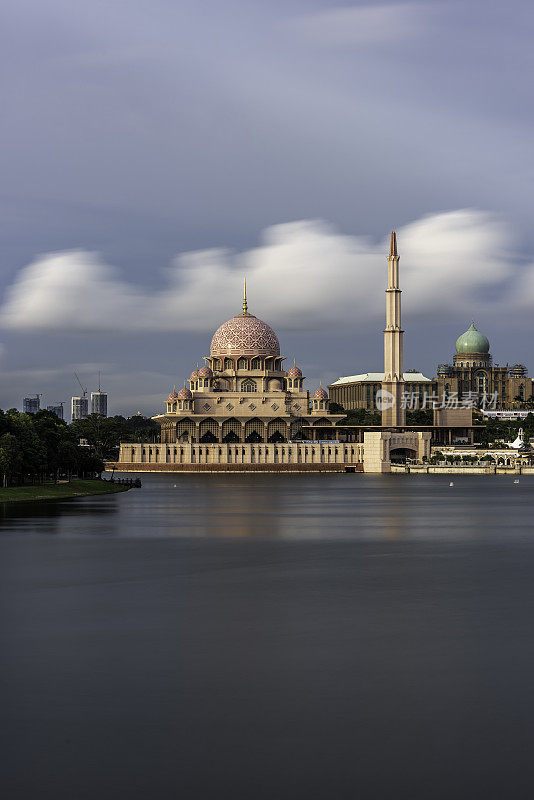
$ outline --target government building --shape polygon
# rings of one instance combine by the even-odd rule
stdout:
[[[452,363],[438,365],[436,378],[430,379],[414,369],[403,373],[404,389],[408,409],[432,408],[434,404],[445,407],[454,397],[460,403],[468,398],[477,406],[482,404],[497,409],[510,409],[531,399],[533,394],[533,379],[528,377],[526,367],[521,364],[511,366],[494,364],[490,351],[490,343],[486,336],[478,331],[473,321],[467,331],[458,337]],[[375,372],[342,377],[328,386],[331,401],[341,406],[347,411],[361,409],[377,411],[377,395],[384,379],[384,373]]]
[[[488,400],[494,396],[496,409],[510,409],[516,404],[521,404],[531,399],[533,394],[533,379],[527,376],[527,368],[521,364],[511,366],[494,364],[490,351],[490,343],[486,336],[478,331],[473,321],[470,327],[456,340],[456,351],[451,364],[442,364],[438,366],[435,388],[440,404],[452,395],[456,395],[460,400],[466,396],[476,397],[481,403],[485,396]]]

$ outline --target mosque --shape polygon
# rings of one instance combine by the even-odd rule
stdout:
[[[328,392],[320,385],[311,397],[303,388],[304,375],[295,362],[286,371],[277,336],[271,327],[248,311],[245,282],[242,311],[219,327],[211,340],[210,355],[203,357],[203,365],[192,372],[188,380],[189,386],[184,385],[179,391],[173,390],[167,399],[165,413],[154,418],[161,426],[161,443],[237,444],[273,444],[301,440],[309,441],[338,439],[335,426],[345,415],[330,413]]]

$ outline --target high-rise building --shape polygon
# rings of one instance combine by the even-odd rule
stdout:
[[[53,412],[59,419],[64,420],[64,415],[63,406],[64,405],[61,404],[57,405],[49,405],[47,406],[47,410]]]
[[[40,409],[40,397],[41,396],[37,395],[32,397],[25,397],[23,400],[23,412],[32,414],[37,413]]]
[[[91,392],[91,413],[98,414],[103,416],[107,416],[107,393],[99,390],[98,392]]]
[[[71,402],[71,421],[82,419],[88,416],[88,399],[84,396],[80,396],[76,397],[72,397]]]

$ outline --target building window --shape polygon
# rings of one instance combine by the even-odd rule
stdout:
[[[260,370],[262,367],[262,363],[260,358],[255,358],[251,360],[250,368],[254,370]]]
[[[247,393],[257,392],[257,385],[255,381],[251,379],[247,379],[242,381],[240,387],[241,392],[249,392]]]
[[[237,368],[241,370],[245,370],[249,368],[249,364],[248,359],[243,358],[239,358],[237,364]]]
[[[225,358],[224,363],[224,369],[227,370],[232,370],[234,367],[234,362],[229,358]]]

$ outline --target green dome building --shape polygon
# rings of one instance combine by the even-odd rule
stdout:
[[[477,407],[481,401],[494,410],[510,409],[519,407],[533,395],[533,381],[528,376],[526,367],[520,364],[514,366],[494,364],[490,351],[490,343],[487,337],[478,330],[473,320],[470,327],[457,338],[452,364],[440,364],[437,371],[436,388],[440,404],[446,402],[448,398],[457,398],[459,402],[470,399]]]

